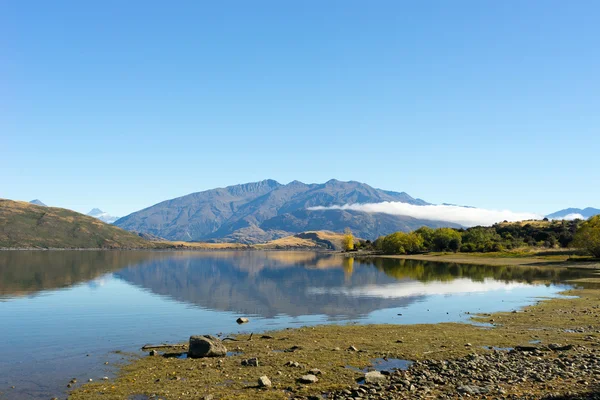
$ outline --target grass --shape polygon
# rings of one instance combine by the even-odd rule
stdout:
[[[55,248],[107,248],[111,249],[134,248],[159,248],[170,247],[165,243],[157,243],[148,241],[135,234],[105,223],[95,218],[78,213],[67,209],[39,206],[24,202],[0,199],[0,248],[38,248],[42,249]]]
[[[600,317],[600,290],[580,289],[565,293],[579,297],[551,299],[527,308],[523,312],[473,316],[473,321],[488,323],[493,319],[494,329],[459,323],[412,325],[320,326],[269,332],[270,339],[261,339],[259,335],[254,335],[252,341],[248,335],[239,335],[236,342],[226,342],[229,349],[242,353],[222,359],[185,359],[158,357],[143,357],[123,367],[117,380],[84,385],[72,393],[71,399],[122,399],[135,394],[155,395],[166,398],[197,399],[209,394],[226,399],[287,399],[292,395],[311,395],[352,386],[363,374],[347,367],[366,368],[373,359],[385,356],[412,360],[457,358],[473,352],[480,353],[488,351],[487,346],[510,347],[538,339],[545,343],[579,344],[589,346],[591,340],[598,341],[600,337],[595,331]],[[324,372],[318,383],[308,386],[299,384],[296,380],[310,368],[317,368]],[[273,381],[273,388],[264,390],[256,387],[256,380],[265,374]],[[260,367],[241,367],[241,360],[258,356]],[[587,333],[565,333],[566,329],[582,327],[596,327]],[[522,387],[506,387],[509,392],[534,390],[530,383]],[[284,366],[287,361],[296,361],[304,366],[300,369]],[[283,351],[299,345],[300,349],[292,353]],[[358,352],[347,350],[350,344],[358,348]],[[571,391],[576,389],[577,383],[570,381]]]

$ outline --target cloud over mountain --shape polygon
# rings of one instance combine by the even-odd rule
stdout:
[[[378,203],[350,204],[339,206],[320,207],[320,206],[308,208],[311,210],[350,210],[371,213],[381,213],[400,216],[407,216],[423,220],[444,221],[455,223],[465,226],[489,225],[506,220],[509,221],[518,221],[532,219],[541,219],[544,217],[536,213],[515,212],[508,210],[492,210],[480,208],[466,207],[451,205],[417,205],[400,202],[382,202]]]

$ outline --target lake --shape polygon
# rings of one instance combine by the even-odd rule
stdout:
[[[318,324],[384,323],[405,324],[468,321],[469,313],[509,311],[531,304],[540,298],[555,296],[567,287],[565,281],[580,277],[581,272],[559,269],[477,266],[379,258],[360,260],[323,252],[249,251],[226,252],[152,251],[0,251],[0,399],[66,398],[68,380],[76,377],[79,383],[114,376],[116,365],[127,360],[127,352],[141,354],[142,345],[186,341],[191,334],[232,334]],[[242,325],[235,323],[239,316],[249,317],[250,323]]]

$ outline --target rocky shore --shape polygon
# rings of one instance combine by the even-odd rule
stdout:
[[[482,354],[473,353],[461,358],[450,360],[426,360],[414,363],[406,370],[375,372],[377,379],[361,385],[328,394],[327,398],[340,400],[361,399],[458,398],[467,397],[503,399],[575,398],[586,399],[600,399],[600,352],[597,341],[590,336],[591,347],[553,344],[546,346],[531,345],[509,350],[495,350],[490,353]]]
[[[543,301],[524,310],[473,316],[472,320],[483,325],[452,323],[425,325],[320,326],[284,330],[261,335],[239,335],[227,338],[193,336],[193,346],[162,347],[124,367],[116,380],[85,384],[70,394],[73,399],[325,399],[410,399],[415,398],[598,399],[600,395],[600,291],[596,289],[578,289],[567,293],[574,296]]]

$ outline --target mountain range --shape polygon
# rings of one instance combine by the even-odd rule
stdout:
[[[376,189],[366,184],[353,181],[347,182],[332,180],[322,184],[307,184],[295,181],[285,185],[273,180],[264,180],[259,182],[242,184],[195,193],[162,202],[119,219],[113,224],[127,230],[154,235],[171,240],[194,241],[233,241],[245,243],[257,243],[311,230],[326,230],[340,232],[349,227],[356,236],[366,239],[374,239],[381,235],[397,231],[409,231],[424,226],[437,227],[458,225],[441,221],[420,220],[412,217],[344,210],[308,210],[312,207],[360,203],[401,202],[417,205],[428,205],[424,200],[414,198],[406,193]]]
[[[581,215],[585,220],[593,216],[600,214],[600,209],[588,207],[584,209],[576,208],[567,208],[553,213],[546,216],[547,218],[554,219],[562,219],[568,216],[571,217],[577,215]]]

